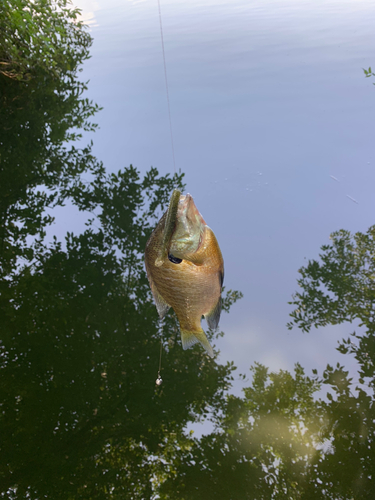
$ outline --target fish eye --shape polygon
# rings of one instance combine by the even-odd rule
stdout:
[[[182,259],[180,259],[176,257],[175,258],[172,254],[168,254],[168,258],[172,263],[176,264],[180,264],[182,261]]]

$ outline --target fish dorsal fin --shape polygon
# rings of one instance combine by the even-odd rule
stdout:
[[[214,353],[212,348],[208,340],[206,335],[203,330],[196,332],[192,332],[181,330],[181,336],[183,348],[185,350],[191,347],[198,342],[203,346],[207,353],[210,357],[214,357]]]
[[[205,318],[207,322],[209,327],[212,329],[216,329],[218,326],[220,318],[221,312],[221,296],[219,296],[219,298],[216,304],[212,310],[207,314],[205,314]]]

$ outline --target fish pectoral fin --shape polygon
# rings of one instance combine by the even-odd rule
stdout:
[[[221,312],[221,296],[220,296],[216,304],[212,310],[207,314],[204,315],[209,327],[212,329],[216,329],[218,326],[220,318]]]
[[[206,335],[203,330],[197,332],[193,332],[181,330],[181,336],[183,349],[185,350],[191,347],[198,342],[203,346],[207,353],[210,357],[214,357],[214,353],[212,348],[208,340]]]

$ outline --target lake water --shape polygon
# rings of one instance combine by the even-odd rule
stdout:
[[[224,334],[212,340],[218,358],[210,360],[199,346],[184,352],[173,315],[160,324],[143,274],[143,240],[150,229],[139,217],[143,210],[135,170],[128,169],[98,185],[93,198],[84,193],[94,206],[89,214],[68,204],[53,211],[56,221],[47,231],[47,241],[55,235],[63,244],[44,251],[36,267],[7,275],[0,283],[1,314],[0,331],[0,414],[1,430],[0,499],[165,499],[194,500],[293,499],[370,500],[375,489],[374,391],[375,385],[375,321],[374,316],[375,232],[351,246],[344,235],[330,255],[320,247],[334,243],[329,234],[341,229],[364,233],[375,223],[374,78],[365,78],[363,70],[374,64],[375,1],[161,0],[161,11],[176,169],[185,174],[186,189],[218,239],[225,262],[225,287],[244,294],[219,321]],[[153,165],[164,176],[174,170],[157,0],[76,0],[95,43],[80,75],[89,82],[86,96],[104,108],[95,116],[100,128],[82,138],[94,141],[93,151],[108,173],[116,174],[131,164],[144,176]],[[322,273],[310,268],[310,294],[299,310],[324,324],[305,333],[298,327],[287,329],[294,307],[288,303],[298,288],[299,270],[321,254],[327,257]],[[159,363],[160,334],[164,338],[160,387],[155,386]],[[359,336],[346,348],[335,348],[355,330]],[[148,215],[151,226],[157,222],[152,210]],[[87,217],[95,217],[85,234]],[[87,174],[87,187],[94,177]]]
[[[373,25],[375,6],[374,2],[332,1],[229,1],[165,1],[161,6],[176,164],[186,175],[187,189],[194,197],[201,212],[218,237],[224,255],[227,287],[243,291],[244,297],[221,322],[226,335],[217,342],[221,361],[232,360],[244,373],[255,360],[275,369],[291,369],[297,360],[308,368],[324,368],[328,359],[341,360],[335,349],[337,340],[349,332],[348,327],[332,327],[306,335],[285,329],[291,309],[287,303],[296,289],[297,270],[310,258],[316,258],[320,247],[328,242],[330,233],[342,228],[363,232],[373,223],[375,170],[373,117],[375,93],[370,79],[365,79],[362,69],[371,66],[374,48]],[[83,1],[78,3],[92,26],[91,31],[94,41],[91,60],[85,65],[83,76],[90,79],[89,95],[104,108],[98,118],[100,129],[95,136],[95,152],[111,172],[131,163],[143,172],[152,165],[163,173],[173,173],[173,167],[157,1]]]

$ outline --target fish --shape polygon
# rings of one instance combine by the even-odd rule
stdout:
[[[175,189],[172,194],[168,209],[162,216],[147,242],[145,252],[145,266],[148,279],[159,316],[162,319],[170,308],[174,310],[179,323],[183,349],[187,349],[199,342],[210,357],[214,356],[213,350],[201,325],[203,315],[211,329],[216,329],[219,323],[221,311],[221,294],[224,278],[224,262],[218,242],[212,229],[208,226],[194,203],[193,197],[189,194],[183,195],[179,190]]]

